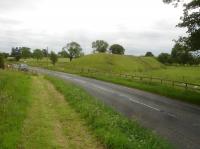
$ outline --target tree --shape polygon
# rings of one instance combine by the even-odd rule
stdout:
[[[42,50],[38,49],[35,49],[33,52],[33,57],[37,59],[38,60],[43,58],[43,54]]]
[[[125,49],[123,48],[124,47],[118,44],[113,44],[109,49],[109,51],[113,54],[118,54],[123,55],[125,51]]]
[[[191,63],[189,62],[192,61],[193,58],[191,53],[190,52],[187,48],[186,46],[182,45],[182,44],[177,42],[172,49],[171,55],[173,62],[183,64]]]
[[[102,40],[97,40],[92,43],[92,48],[96,49],[94,50],[101,53],[102,53],[106,52],[108,47],[109,46],[107,42]]]
[[[0,54],[0,69],[4,69],[5,68],[4,59],[4,55],[2,54]]]
[[[3,55],[4,59],[7,59],[9,57],[9,53],[2,52],[1,54],[0,52],[0,55]]]
[[[67,52],[70,59],[71,62],[72,60],[73,59],[79,57],[83,54],[81,53],[82,49],[80,45],[78,43],[74,42],[71,42],[69,43],[64,47],[63,48],[64,51],[65,49],[69,52]]]
[[[26,47],[21,47],[20,50],[21,50],[21,54],[22,58],[26,58],[24,59],[31,57],[31,53],[30,48]]]
[[[20,47],[16,47],[16,48],[13,47],[11,52],[11,56],[15,58],[17,62],[18,61],[21,59],[22,55]]]
[[[169,63],[167,64],[171,63],[171,55],[167,53],[162,53],[158,56],[158,60],[162,63],[166,64]]]
[[[64,58],[69,58],[69,56],[68,52],[64,49],[61,49],[63,50],[59,52],[59,55]]]
[[[181,22],[176,26],[180,27],[184,27],[188,29],[187,30],[188,36],[186,37],[182,37],[178,40],[184,41],[185,43],[185,44],[190,51],[195,51],[200,50],[200,15],[200,0],[191,0],[191,1],[183,5],[184,6],[184,10],[183,17],[181,17]],[[177,5],[177,3],[181,1],[179,0],[162,0],[166,3],[170,3],[175,2],[176,7]]]
[[[151,53],[153,52],[147,51],[149,52],[146,52],[145,56],[148,57],[153,57],[155,56]]]
[[[55,65],[56,61],[57,63],[58,58],[56,54],[54,53],[56,52],[51,51],[50,55],[50,59],[53,65]]]
[[[42,52],[44,57],[48,57],[48,50],[47,49],[43,49]]]

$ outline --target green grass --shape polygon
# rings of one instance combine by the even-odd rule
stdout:
[[[158,137],[150,131],[140,126],[136,121],[130,120],[121,115],[105,105],[94,98],[90,96],[82,89],[70,83],[52,77],[46,76],[46,77],[56,88],[59,91],[65,96],[65,98],[70,105],[72,107],[86,120],[87,124],[101,142],[106,145],[107,148],[116,149],[125,149],[123,148],[130,149],[128,148],[142,149],[146,148],[151,149],[160,149],[171,148],[171,146],[162,139]]]
[[[0,148],[5,149],[16,149],[19,139],[21,133],[21,129],[23,124],[23,121],[26,117],[26,112],[28,107],[30,103],[30,91],[31,77],[27,75],[21,73],[9,71],[4,71],[0,70]]]
[[[168,66],[164,69],[160,69],[144,72],[141,73],[142,75],[158,77],[166,79],[181,81],[187,82],[200,84],[200,67],[190,66]]]
[[[87,55],[80,58],[75,59],[71,61],[70,63],[68,59],[60,58],[59,58],[58,62],[55,67],[51,64],[49,63],[51,62],[46,60],[48,59],[43,59],[38,61],[34,59],[31,59],[21,60],[21,62],[24,62],[30,65],[44,67],[51,69],[56,69],[61,71],[65,71],[76,72],[81,70],[82,68],[87,69],[92,69],[102,71],[120,73],[129,73],[140,72],[162,68],[165,66],[158,62],[155,58],[147,57],[146,57],[124,56],[111,54],[90,54],[92,55]]]

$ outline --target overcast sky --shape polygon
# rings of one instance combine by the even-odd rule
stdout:
[[[170,52],[173,45],[173,40],[184,34],[185,30],[184,29],[176,28],[175,25],[180,21],[179,19],[183,12],[181,7],[175,8],[170,5],[163,4],[162,0],[0,0],[0,51],[10,52],[11,47],[22,46],[26,46],[32,48],[44,48],[48,46],[50,50],[60,51],[64,45],[71,41],[76,41],[81,45],[85,53],[91,53],[92,50],[91,45],[92,41],[99,39],[105,40],[110,44],[117,43],[123,45],[126,50],[126,54],[141,55],[147,51],[151,51],[156,55],[162,52]]]

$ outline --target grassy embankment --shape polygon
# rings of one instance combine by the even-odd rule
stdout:
[[[124,85],[135,88],[155,93],[176,99],[199,105],[200,105],[200,93],[195,92],[174,87],[170,85],[162,84],[154,82],[147,82],[143,81],[143,82],[135,80],[113,76],[108,76],[103,73],[93,75],[85,73],[80,73],[80,69],[88,69],[97,70],[101,72],[114,73],[130,74],[134,74],[142,76],[157,77],[165,79],[181,81],[192,83],[200,83],[200,69],[199,67],[169,66],[165,66],[157,61],[156,59],[149,57],[144,57],[124,56],[104,54],[95,54],[86,56],[76,59],[71,62],[68,61],[68,59],[59,59],[58,63],[54,66],[49,63],[47,66],[47,60],[45,59],[38,61],[31,59],[26,60],[27,63],[34,66],[44,67],[49,69],[67,72],[80,74],[81,75],[111,82]]]
[[[105,105],[94,98],[90,96],[82,89],[72,84],[67,82],[63,82],[62,80],[50,77],[45,77],[53,83],[57,90],[61,92],[65,97],[65,98],[70,105],[72,107],[86,120],[87,124],[101,142],[106,145],[107,148],[119,149],[128,148],[142,149],[146,148],[150,149],[171,148],[171,146],[167,143],[148,130],[140,126],[136,121],[130,120],[121,115]]]

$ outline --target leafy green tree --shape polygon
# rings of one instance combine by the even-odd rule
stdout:
[[[171,59],[171,55],[167,53],[162,53],[158,56],[158,60],[162,63],[166,64],[170,64],[172,62]]]
[[[123,55],[125,51],[124,47],[118,44],[113,44],[109,49],[109,51],[113,54],[118,54]]]
[[[82,49],[80,45],[76,42],[71,42],[69,43],[64,47],[63,48],[64,51],[65,49],[69,52],[67,52],[71,62],[72,60],[73,59],[79,57],[82,55]]]
[[[25,58],[30,58],[31,57],[31,53],[30,48],[26,47],[21,47],[20,50],[21,50],[21,54],[22,58],[27,59]]]
[[[61,49],[63,50],[59,52],[59,55],[64,58],[69,58],[69,56],[68,52],[64,49]]]
[[[0,69],[4,69],[5,67],[4,59],[4,55],[2,54],[0,54]]]
[[[35,49],[33,52],[33,57],[37,59],[38,60],[43,58],[43,54],[42,50],[38,49]]]
[[[58,57],[56,53],[52,51],[51,51],[50,55],[50,59],[53,65],[56,65],[54,64],[58,61]]]
[[[42,50],[43,54],[44,57],[48,57],[48,50],[46,49],[44,49]]]
[[[16,48],[13,47],[11,51],[11,56],[15,58],[16,61],[19,61],[21,59],[22,55],[20,47],[14,47]]]
[[[192,61],[193,58],[191,53],[190,52],[187,48],[187,47],[179,43],[176,43],[172,49],[171,55],[173,62],[183,64],[191,63],[189,62]]]
[[[94,50],[95,51],[102,53],[106,52],[109,45],[106,41],[102,40],[97,40],[92,43],[92,47]]]
[[[9,53],[2,52],[1,54],[0,52],[0,55],[3,55],[4,59],[7,59],[9,57]]]
[[[148,57],[154,57],[153,53],[149,51],[147,52],[146,52],[145,56]]]
[[[186,37],[181,37],[179,40],[179,41],[184,42],[188,49],[192,51],[195,51],[200,50],[200,0],[192,0],[184,4],[184,10],[183,17],[181,17],[181,22],[176,26],[181,27],[187,28],[187,32],[188,36]],[[179,0],[162,0],[166,3],[170,3],[174,2],[176,6],[181,1]]]

